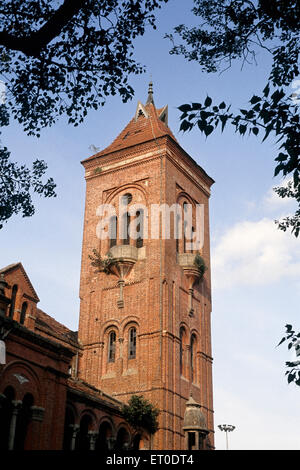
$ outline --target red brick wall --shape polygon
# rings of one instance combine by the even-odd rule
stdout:
[[[187,310],[188,300],[188,290],[187,281],[182,269],[176,262],[176,249],[175,240],[144,240],[145,257],[137,261],[127,279],[124,289],[124,308],[118,308],[119,289],[117,276],[94,272],[89,256],[95,247],[103,256],[108,250],[108,242],[97,239],[96,228],[99,218],[95,213],[99,204],[116,201],[117,195],[129,192],[133,195],[133,202],[140,201],[147,205],[164,203],[171,204],[177,202],[178,196],[185,191],[195,202],[205,204],[205,241],[203,254],[206,264],[210,268],[209,235],[209,218],[208,205],[210,180],[169,137],[159,139],[85,162],[87,181],[82,256],[80,296],[81,302],[79,335],[84,351],[80,364],[80,376],[86,381],[123,401],[127,401],[133,393],[142,394],[161,409],[159,432],[154,436],[155,449],[184,449],[184,440],[182,428],[185,405],[191,392],[194,399],[202,405],[210,433],[210,441],[213,446],[213,419],[210,320],[211,307],[210,290],[210,269],[205,274],[205,278],[194,290],[194,316],[190,317]],[[197,383],[191,384],[189,369],[186,365],[185,377],[180,377],[179,362],[179,325],[185,325],[188,339],[193,331],[197,338]],[[127,335],[130,324],[137,327],[137,352],[136,359],[127,360]],[[107,363],[108,334],[111,329],[115,329],[117,337],[116,359],[114,363]]]

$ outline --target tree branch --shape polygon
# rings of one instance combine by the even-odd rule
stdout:
[[[61,31],[74,16],[84,7],[88,0],[65,0],[63,4],[58,8],[50,18],[38,31],[32,32],[31,35],[23,37],[17,37],[5,31],[0,31],[0,45],[7,47],[8,49],[17,50],[23,52],[25,55],[37,57],[40,53],[53,39],[59,35]]]

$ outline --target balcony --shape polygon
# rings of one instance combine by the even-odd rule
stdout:
[[[191,253],[180,253],[182,254],[177,254],[177,262],[182,268],[188,280],[189,288],[192,288],[196,281],[200,279],[201,275],[197,266],[195,263],[195,261],[197,254]]]

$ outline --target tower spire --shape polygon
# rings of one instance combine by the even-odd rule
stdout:
[[[154,105],[153,92],[153,83],[151,78],[151,81],[149,83],[148,92],[148,96],[146,104],[147,105],[151,103]]]

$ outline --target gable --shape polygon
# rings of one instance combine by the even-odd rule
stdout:
[[[31,299],[36,303],[40,300],[27,274],[21,262],[19,262],[7,266],[1,269],[0,270],[0,274],[4,274],[4,275],[9,277],[14,284],[14,278],[22,278],[24,282],[24,283],[28,289],[28,294]]]

